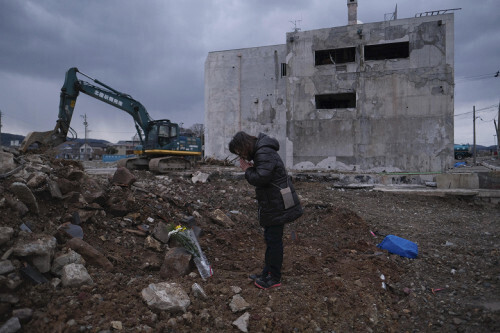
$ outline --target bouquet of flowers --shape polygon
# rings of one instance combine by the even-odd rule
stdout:
[[[194,243],[192,239],[187,231],[187,228],[180,225],[177,225],[177,226],[169,231],[168,235],[168,239],[172,238],[173,239],[179,243],[189,252],[195,257],[199,257],[200,254],[197,247]]]
[[[188,229],[178,224],[175,228],[171,227],[171,229],[168,234],[168,238],[171,238],[177,241],[189,252],[193,255],[193,260],[202,278],[205,279],[212,276],[212,270],[210,265],[207,259],[200,246],[195,234],[192,229]]]

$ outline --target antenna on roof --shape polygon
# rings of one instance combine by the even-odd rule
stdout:
[[[302,29],[296,26],[298,26],[298,22],[299,23],[303,20],[295,20],[291,21],[288,21],[294,25],[294,29],[293,32],[297,32],[301,30]]]
[[[415,17],[429,16],[438,15],[444,14],[450,11],[462,10],[461,9],[463,8],[452,8],[454,9],[449,9],[439,10],[429,11],[415,14]]]
[[[384,14],[384,21],[396,20],[397,18],[397,4],[396,4],[394,12],[390,13],[388,13]]]

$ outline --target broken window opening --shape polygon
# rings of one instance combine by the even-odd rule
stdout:
[[[286,63],[281,63],[281,77],[283,77],[287,76]]]
[[[326,94],[318,95],[315,96],[316,109],[328,109],[351,108],[356,108],[356,93],[354,92],[352,93]]]
[[[343,48],[323,50],[315,51],[315,66],[346,63],[355,61],[355,47],[351,47],[347,48]]]
[[[394,43],[371,45],[364,46],[364,52],[365,60],[383,60],[387,59],[408,58],[409,56],[409,42],[400,42]]]

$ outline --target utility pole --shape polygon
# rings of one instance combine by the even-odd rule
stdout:
[[[2,120],[2,113],[0,109],[0,148],[2,145],[1,136]]]
[[[499,149],[500,143],[500,136],[499,138],[500,132],[500,100],[499,103],[498,110],[498,114],[497,118],[499,122],[499,124],[498,125],[494,118],[494,122],[496,134],[497,144],[497,159],[499,159],[500,161],[500,153]]]
[[[476,136],[475,123],[476,119],[475,110],[475,106],[473,106],[473,165],[476,166]]]
[[[84,120],[83,125],[84,123],[85,128],[84,145],[84,160],[86,161],[88,160],[87,151],[87,128],[88,126],[87,117],[85,113],[83,116],[81,116]]]

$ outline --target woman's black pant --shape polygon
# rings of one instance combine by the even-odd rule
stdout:
[[[275,226],[264,227],[264,236],[267,247],[266,246],[265,259],[265,265],[262,274],[263,277],[265,277],[270,273],[273,278],[277,280],[281,280],[281,271],[283,260],[283,235],[284,225],[279,225]]]

